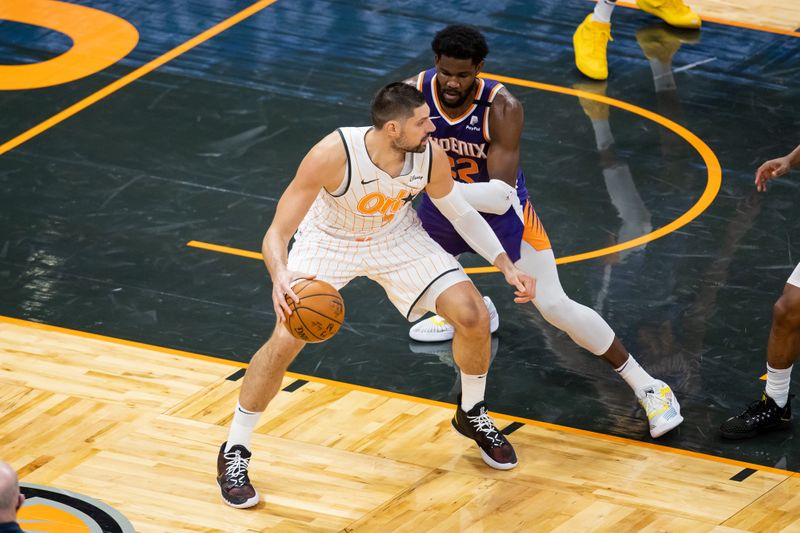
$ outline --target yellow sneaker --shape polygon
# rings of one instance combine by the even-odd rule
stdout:
[[[609,105],[603,102],[588,98],[579,96],[579,102],[585,114],[591,119],[609,120]],[[602,81],[598,82],[581,82],[573,84],[573,88],[580,91],[603,96],[606,96],[607,82]]]
[[[598,80],[605,80],[608,76],[607,49],[608,40],[612,40],[610,30],[611,24],[592,20],[591,12],[578,27],[573,36],[573,41],[576,67],[587,77]]]
[[[681,28],[694,29],[698,29],[702,26],[700,17],[680,0],[637,0],[638,7],[644,11],[662,19],[670,25]]]

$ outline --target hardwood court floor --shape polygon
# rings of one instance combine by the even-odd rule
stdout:
[[[486,468],[473,445],[450,428],[451,406],[312,378],[305,384],[292,374],[283,381],[290,390],[281,391],[260,422],[254,440],[251,474],[263,500],[252,510],[234,510],[221,503],[212,469],[217,445],[224,440],[240,383],[230,378],[242,365],[13,319],[1,319],[0,328],[0,455],[18,468],[21,479],[94,496],[122,512],[140,532],[253,531],[678,531],[787,531],[800,527],[800,481],[790,472],[535,422],[526,424],[512,434],[521,464],[509,473]],[[741,481],[730,480],[746,466],[757,470]],[[503,428],[516,419],[497,415],[498,424]]]
[[[746,2],[739,0],[687,0],[685,3],[693,8],[705,21],[722,20],[729,22],[780,29],[788,31],[795,31],[800,29],[800,10],[797,3],[777,0],[754,0]],[[620,5],[632,6],[636,5],[635,1],[619,1]]]

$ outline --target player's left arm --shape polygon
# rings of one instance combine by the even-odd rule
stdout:
[[[460,236],[478,253],[502,272],[507,282],[515,288],[515,302],[522,303],[531,301],[535,296],[535,280],[518,269],[513,263],[494,232],[487,222],[465,199],[461,192],[462,187],[457,187],[452,178],[449,161],[445,152],[436,143],[431,143],[432,166],[430,179],[426,191],[436,207],[451,223]]]
[[[491,178],[501,180],[515,188],[519,165],[521,136],[524,120],[524,112],[521,103],[503,87],[496,95],[489,112],[489,129],[491,136],[491,144],[487,156],[487,170]]]

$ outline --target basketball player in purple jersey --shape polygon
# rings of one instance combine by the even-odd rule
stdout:
[[[669,386],[662,381],[651,377],[628,352],[607,323],[593,310],[570,299],[562,289],[549,239],[529,199],[524,176],[519,166],[520,139],[523,125],[523,107],[501,83],[479,77],[489,50],[483,35],[474,27],[453,25],[439,31],[431,42],[436,66],[408,80],[424,94],[436,126],[432,138],[449,155],[452,174],[466,199],[481,213],[495,232],[508,255],[520,269],[537,280],[537,291],[533,303],[547,321],[568,334],[574,342],[607,361],[632,389],[648,417],[651,437],[658,437],[678,426],[683,420],[678,402]],[[418,214],[426,231],[447,251],[455,255],[473,251],[427,197],[423,195]],[[453,327],[441,316],[433,316],[415,325],[409,333],[417,341],[442,341],[452,338]],[[496,315],[491,302],[484,298],[492,314]]]

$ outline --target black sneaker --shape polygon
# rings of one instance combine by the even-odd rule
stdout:
[[[485,402],[479,402],[469,412],[465,412],[461,407],[459,396],[456,412],[452,422],[453,427],[464,436],[474,440],[478,445],[483,461],[492,468],[503,470],[509,470],[517,466],[518,462],[514,449],[503,434],[496,427],[488,414]]]
[[[791,396],[784,407],[779,407],[774,400],[764,393],[761,399],[753,402],[741,414],[730,418],[721,424],[720,431],[722,436],[729,439],[741,439],[753,437],[760,433],[776,430],[789,429],[791,420]]]
[[[233,445],[229,451],[225,452],[226,443],[223,443],[218,454],[217,465],[217,481],[220,487],[222,496],[226,504],[236,508],[247,508],[256,505],[260,497],[250,482],[248,475],[248,466],[252,453],[243,445]]]

